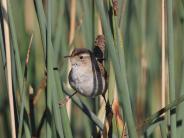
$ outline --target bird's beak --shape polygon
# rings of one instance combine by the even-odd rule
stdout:
[[[70,58],[71,56],[69,54],[68,56],[64,56],[64,58]]]
[[[103,60],[103,61],[107,59],[103,58],[97,58],[97,60]]]

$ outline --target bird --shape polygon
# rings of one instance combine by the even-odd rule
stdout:
[[[96,38],[94,50],[92,51],[86,48],[76,48],[72,51],[70,55],[64,57],[69,59],[71,66],[68,77],[69,82],[70,86],[76,91],[73,94],[68,97],[66,101],[70,98],[77,93],[78,93],[86,97],[94,98],[100,95],[102,95],[106,103],[105,94],[107,90],[108,81],[107,76],[107,72],[103,64],[104,58],[104,39],[103,35],[100,35]]]

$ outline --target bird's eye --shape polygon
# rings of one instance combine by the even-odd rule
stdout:
[[[83,56],[80,56],[80,59],[83,59]]]

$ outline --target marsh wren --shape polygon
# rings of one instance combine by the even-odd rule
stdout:
[[[103,65],[104,56],[103,52],[104,54],[103,48],[99,47],[100,46],[95,46],[93,52],[88,49],[84,48],[75,48],[72,52],[70,56],[64,56],[68,58],[69,58],[70,62],[72,66],[70,71],[69,74],[69,83],[74,90],[84,96],[89,97],[95,97],[99,95],[102,95],[104,98],[104,95],[107,89],[107,74],[105,69]]]

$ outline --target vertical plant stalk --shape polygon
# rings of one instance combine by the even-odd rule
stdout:
[[[47,11],[48,17],[47,21],[46,23],[45,14],[43,8],[42,1],[40,0],[35,0],[35,7],[36,9],[39,22],[41,34],[43,39],[41,40],[47,40],[45,44],[47,44],[47,45],[43,47],[48,48],[43,50],[47,52],[47,74],[48,80],[47,78],[47,111],[48,119],[46,123],[48,129],[47,133],[47,137],[49,137],[52,135],[51,132],[51,122],[53,127],[55,122],[57,132],[60,137],[66,137],[71,138],[72,136],[68,118],[67,113],[64,107],[60,110],[57,109],[59,109],[58,100],[59,100],[58,97],[64,98],[63,97],[61,85],[58,80],[56,84],[54,79],[60,80],[59,79],[59,74],[58,76],[57,71],[55,74],[53,68],[57,66],[55,55],[51,40],[51,7],[49,7],[52,1],[49,0],[48,6],[48,13]],[[51,116],[51,113],[53,113],[53,116]],[[41,27],[43,25],[46,27]],[[51,89],[50,92],[48,89]],[[53,130],[54,132],[54,127]],[[62,119],[61,117],[62,115]]]
[[[106,42],[107,42],[108,52],[111,58],[113,66],[115,72],[115,76],[118,90],[119,94],[120,104],[124,111],[125,118],[127,122],[127,125],[129,133],[130,138],[135,138],[137,137],[137,133],[135,123],[133,114],[130,101],[130,97],[129,93],[128,84],[126,77],[126,71],[124,55],[124,49],[122,48],[120,52],[122,53],[118,57],[117,50],[120,50],[115,47],[115,46],[112,33],[106,17],[104,6],[102,2],[103,1],[96,0],[97,10],[98,8],[99,12],[102,21],[102,25],[105,36]],[[118,64],[121,62],[123,64]],[[119,60],[120,58],[121,60],[121,61]]]
[[[52,124],[52,119],[48,117],[51,117],[50,112],[51,114],[52,108],[52,96],[51,92],[53,91],[52,80],[52,64],[51,47],[51,0],[47,0],[47,22],[46,39],[46,55],[47,61],[46,59],[47,65],[47,72],[48,76],[47,83],[47,96],[46,96],[48,113],[47,114],[46,132],[47,133],[46,136],[47,138],[51,138],[52,136],[52,127],[51,122]]]
[[[76,9],[76,0],[71,0],[71,3],[70,12],[71,10],[70,15],[70,25],[69,40],[69,45],[71,45],[74,39],[75,33],[75,23]]]
[[[179,97],[183,97],[181,96],[184,95],[184,59],[183,57],[182,63],[181,82],[180,88]],[[177,113],[177,120],[182,120],[180,121],[184,122],[184,113],[183,106],[184,108],[184,103],[182,103],[178,106]],[[183,137],[184,135],[183,131],[184,133],[184,125],[183,125],[177,129],[177,133],[178,135],[176,136],[180,137]],[[183,56],[184,58],[184,48],[182,52]]]
[[[10,35],[14,53],[15,54],[11,56],[14,56],[16,63],[17,79],[18,81],[19,91],[21,98],[21,99],[25,99],[22,97],[25,97],[25,93],[24,84],[25,86],[24,79],[24,73],[23,73],[20,59],[20,55],[18,46],[17,37],[15,29],[16,28],[14,22],[14,20],[12,14],[12,8],[10,0],[9,0],[7,6],[8,4],[8,14],[10,30]],[[24,125],[24,132],[26,132],[25,135],[26,133],[25,137],[29,137],[31,134],[30,135],[30,130],[28,125],[27,120],[19,121],[21,120],[20,113],[21,115],[21,110],[20,108],[20,112],[18,120],[19,124],[18,132],[20,130],[19,128],[22,127],[22,122]],[[22,101],[21,106],[22,109],[24,104],[27,108],[27,103],[23,103]]]
[[[41,33],[41,34],[45,34],[43,35],[41,35],[43,46],[44,55],[44,59],[46,59],[46,34],[45,36],[46,32],[46,18],[44,12],[43,6],[40,5],[42,5],[42,1],[40,0],[34,0],[35,9],[37,14],[39,25]]]
[[[161,15],[162,13],[161,19],[162,17],[161,22],[161,29],[162,27],[161,34],[162,35],[161,42],[162,42],[161,46],[161,50],[162,54],[161,53],[162,60],[161,58],[162,62],[161,60],[162,67],[161,76],[162,76],[161,81],[161,108],[164,108],[166,104],[166,67],[165,52],[165,18],[166,20],[165,15],[165,0],[162,0],[161,5],[161,13],[162,11]],[[165,138],[166,136],[166,124],[164,120],[160,125],[161,133],[162,137]]]
[[[76,11],[76,0],[71,0],[70,15],[70,24],[69,39],[69,47],[71,45],[74,40],[75,32],[75,27],[76,21],[75,23]],[[69,115],[70,118],[71,116],[71,101],[67,102],[66,106],[68,115]]]
[[[5,11],[5,14],[3,19],[4,29],[5,44],[6,50],[6,57],[7,67],[7,71],[8,91],[9,100],[10,110],[11,120],[12,136],[14,138],[16,138],[16,131],[15,124],[14,107],[13,90],[12,87],[12,76],[11,72],[12,74],[11,67],[11,59],[10,42],[10,37],[9,32],[8,19],[6,15],[8,15],[7,12],[8,12],[7,7],[7,2],[6,0],[2,0],[2,6]]]
[[[120,13],[119,18],[118,26],[119,24],[119,26],[123,25],[125,14],[127,2],[127,0],[123,0],[121,6],[121,7],[118,12]]]
[[[98,18],[98,35],[102,35],[103,34],[101,21],[100,15]]]
[[[175,74],[174,69],[174,52],[173,35],[173,18],[172,11],[173,13],[172,5],[173,7],[172,2],[174,1],[170,0],[167,0],[167,14],[168,14],[167,18],[168,26],[167,25],[168,29],[167,39],[168,41],[168,58],[169,62],[168,60],[169,66],[169,95],[170,103],[174,101],[175,99],[175,77],[174,72]],[[172,113],[172,110],[170,110],[171,114],[170,118],[171,126],[171,136],[172,138],[176,138],[177,137],[176,128],[176,112]]]
[[[136,110],[139,117],[137,123],[142,122],[142,121],[149,113],[150,112],[146,113],[145,110],[146,105],[144,101],[146,101],[146,89],[147,83],[148,67],[148,61],[146,55],[146,44],[147,46],[146,28],[147,24],[146,23],[146,14],[147,10],[146,8],[147,2],[146,0],[142,0],[141,5],[141,23],[141,45],[142,45],[140,49],[140,55],[141,53],[140,62],[140,76],[139,89],[139,93],[137,99],[138,103],[137,105],[141,106]]]
[[[27,82],[27,78],[28,66],[30,54],[32,43],[33,38],[33,34],[32,33],[31,38],[29,44],[29,45],[26,57],[25,66],[24,74],[23,87],[21,88],[23,92],[22,93],[22,97],[20,113],[20,118],[18,132],[18,138],[21,138],[22,136],[23,125],[25,120],[24,119],[25,112],[26,102],[26,98]],[[27,129],[25,125],[24,128],[25,131]],[[27,134],[26,135],[27,137]]]
[[[162,0],[162,48],[161,46],[162,52],[162,78],[161,91],[162,95],[161,96],[161,106],[162,108],[165,107],[166,101],[165,96],[166,98],[166,76],[165,76],[166,74],[165,69],[166,71],[165,65],[166,61],[165,60],[165,0]]]

